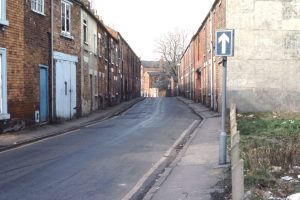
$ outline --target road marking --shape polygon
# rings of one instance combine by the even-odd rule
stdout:
[[[144,184],[150,176],[154,174],[154,173],[168,158],[172,152],[180,143],[190,132],[193,127],[200,123],[200,120],[194,120],[192,124],[185,130],[175,142],[163,155],[163,157],[148,170],[148,172],[143,175],[143,176],[137,183],[121,200],[129,200],[142,188]]]

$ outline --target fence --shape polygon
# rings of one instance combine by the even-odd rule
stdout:
[[[244,162],[240,157],[240,133],[237,129],[236,110],[236,105],[232,103],[230,110],[230,122],[231,142],[231,161],[232,181],[232,200],[243,200],[244,196],[244,172],[243,174],[244,168]]]

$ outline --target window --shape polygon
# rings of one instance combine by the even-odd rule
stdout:
[[[94,53],[96,56],[97,50],[97,36],[95,32],[94,37],[94,42],[93,40],[94,46]]]
[[[106,32],[104,36],[104,42],[105,54],[105,58],[107,61],[108,57],[108,50],[109,52],[108,47],[108,38]]]
[[[9,23],[6,19],[6,0],[0,0],[0,26],[1,24],[7,26],[9,25]]]
[[[102,51],[101,47],[102,49],[101,42],[101,33],[98,33],[98,56],[101,57],[101,54],[102,52],[101,49]]]
[[[198,62],[200,59],[200,34],[199,32],[197,39],[198,37]]]
[[[67,1],[62,1],[61,4],[61,20],[62,32],[64,36],[70,36],[71,34],[71,3],[70,3]]]
[[[119,57],[118,52],[118,46],[116,44],[116,50],[115,48],[116,54],[116,64],[118,67],[118,61]]]
[[[111,47],[110,45],[111,53],[111,63],[114,64],[114,49],[115,51],[114,42],[112,38],[111,40]]]
[[[88,27],[87,24],[87,20],[83,20],[83,39],[85,44],[88,44],[88,35],[87,33],[88,29],[87,31]]]
[[[11,115],[7,114],[7,90],[6,65],[6,49],[0,48],[0,118],[1,120],[10,118],[10,116]]]
[[[31,9],[36,12],[42,14],[44,14],[44,0],[31,0]]]

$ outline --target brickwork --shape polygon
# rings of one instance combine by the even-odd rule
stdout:
[[[98,63],[99,79],[98,81],[99,93],[100,109],[104,109],[107,105],[107,101],[106,101],[108,97],[107,87],[108,81],[107,76],[108,78],[107,71],[107,62],[105,59],[105,33],[108,34],[104,26],[101,22],[99,22],[97,27],[98,31],[98,37],[100,36],[99,40],[98,41]]]
[[[217,29],[235,29],[235,55],[228,58],[228,76],[227,80],[228,102],[237,103],[238,110],[247,112],[260,111],[300,111],[299,104],[297,104],[300,94],[300,90],[298,82],[299,74],[299,60],[297,56],[299,53],[299,39],[300,31],[299,24],[300,2],[295,0],[287,2],[283,0],[275,1],[259,1],[251,0],[247,1],[223,0],[216,0],[204,21],[193,38],[182,59],[180,72],[181,76],[180,87],[182,91],[189,87],[189,82],[185,80],[187,75],[194,73],[188,67],[187,58],[190,53],[190,46],[193,46],[195,65],[195,69],[200,71],[200,77],[194,76],[197,79],[195,89],[196,101],[199,101],[215,110],[220,111],[221,107],[221,99],[222,77],[223,73],[222,64],[222,60],[214,55],[215,37],[215,33]]]
[[[221,63],[222,65],[220,58],[214,56],[215,36],[215,30],[225,27],[225,14],[226,16],[225,8],[226,2],[224,1],[216,0],[214,4],[191,41],[185,53],[182,58],[181,65],[181,78],[180,76],[182,86],[180,86],[181,93],[195,101],[200,102],[218,111],[220,108],[220,91]]]
[[[78,63],[76,63],[76,95],[77,93],[76,104],[77,116],[82,116],[81,101],[82,92],[81,89],[81,82],[77,80],[81,80],[81,70],[80,66],[81,60],[81,6],[75,0],[70,2],[72,3],[71,10],[71,30],[70,30],[72,39],[67,37],[62,36],[61,13],[61,0],[54,0],[53,11],[54,15],[53,38],[53,51],[61,52],[78,57]],[[53,83],[50,83],[54,85],[54,90],[55,92],[55,78]],[[55,62],[54,65],[54,69],[53,73],[55,77],[55,64]],[[54,101],[55,101],[56,97],[54,92]],[[56,101],[52,104],[55,106]]]
[[[24,50],[25,46],[24,35],[24,1],[20,0],[16,0],[14,1],[6,1],[7,10],[6,17],[9,22],[9,26],[3,29],[4,30],[0,29],[0,47],[6,48],[7,54],[7,89],[8,112],[11,116],[10,115],[11,119],[23,118],[23,113],[27,113],[27,117],[31,110],[28,108],[26,108],[26,103],[25,88],[24,86],[27,78],[25,74],[24,63]]]
[[[50,61],[49,57],[50,53],[50,46],[51,42],[50,37],[50,23],[51,16],[50,5],[50,1],[45,1],[44,14],[40,14],[36,12],[31,9],[31,1],[25,1],[25,16],[24,23],[25,49],[24,47],[25,55],[25,63],[24,67],[25,67],[24,73],[26,80],[24,84],[25,93],[24,96],[26,104],[26,111],[22,113],[26,120],[27,124],[35,124],[35,111],[40,111],[40,76],[39,65],[50,66]]]
[[[299,82],[300,76],[300,62],[299,58],[300,48],[300,0],[258,1],[253,0],[241,1],[227,0],[226,7],[226,27],[231,28],[235,28],[235,56],[228,59],[228,98],[228,103],[237,103],[237,108],[241,111],[284,111],[291,112],[300,111],[300,106],[299,102],[300,96],[300,86]]]
[[[71,9],[70,35],[62,33],[62,0],[53,0],[53,50],[56,55],[69,55],[70,59],[78,58],[78,62],[76,62],[76,110],[77,116],[90,113],[95,110],[104,108],[111,102],[116,104],[123,100],[128,100],[140,95],[140,69],[141,63],[139,59],[119,33],[115,34],[110,33],[101,20],[90,9],[90,5],[89,1],[69,0]],[[50,0],[45,0],[44,8],[43,12],[33,11],[31,7],[31,1],[13,0],[15,1],[6,1],[6,17],[9,22],[9,27],[1,27],[0,32],[0,48],[6,49],[7,57],[7,106],[11,121],[16,120],[23,124],[30,125],[35,124],[35,111],[40,111],[40,66],[44,66],[48,69],[49,103],[48,107],[49,111],[49,120],[55,120],[57,114],[51,112],[56,110],[56,84],[55,80],[56,60],[53,63],[53,70],[52,72],[51,49],[51,9]],[[85,11],[90,20],[94,22],[93,26],[89,30],[90,45],[86,51],[82,44],[82,11]],[[107,35],[107,45],[105,45],[105,35]],[[109,43],[112,39],[113,43]],[[86,107],[90,107],[89,111]]]
[[[81,46],[82,50],[81,51],[81,57],[83,58],[83,62],[81,64],[82,77],[81,84],[82,94],[81,98],[82,104],[82,115],[85,115],[96,110],[100,109],[100,103],[101,105],[99,91],[100,90],[98,81],[101,81],[99,75],[99,64],[98,66],[99,58],[99,52],[98,48],[99,44],[98,31],[98,21],[94,14],[85,9],[81,9]],[[87,31],[86,34],[86,38],[84,38],[85,33],[84,32],[85,26]]]

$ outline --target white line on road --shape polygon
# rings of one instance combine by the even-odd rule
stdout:
[[[123,200],[130,200],[140,189],[151,175],[153,175],[156,170],[166,161],[172,152],[182,141],[190,132],[193,127],[200,123],[200,120],[194,120],[192,124],[185,130],[175,142],[166,152],[163,156],[153,167],[148,170],[148,172],[143,175],[143,176],[137,183],[122,199]]]

